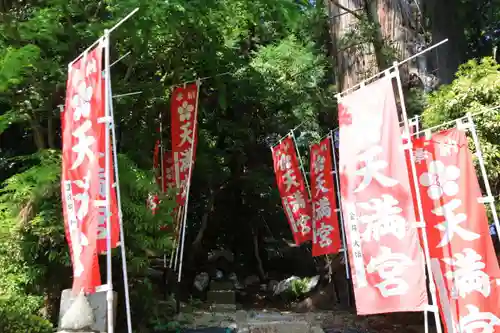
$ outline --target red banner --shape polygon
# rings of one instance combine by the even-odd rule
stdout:
[[[165,179],[164,181],[163,188],[167,191],[176,187],[174,164],[173,160],[172,151],[167,151],[164,153],[163,162],[163,174]]]
[[[312,255],[317,256],[329,254],[338,253],[341,245],[339,226],[337,215],[336,198],[336,194],[334,184],[330,138],[328,137],[319,143],[311,146],[310,161],[310,177],[312,201],[313,223],[313,234]]]
[[[104,116],[104,110],[103,81],[101,76],[102,46],[101,44],[71,65],[68,76],[65,111],[62,116],[63,147],[62,152],[62,196],[66,235],[70,249],[73,266],[73,292],[85,291],[90,293],[101,284],[97,254],[106,247],[100,247],[101,242],[106,236],[106,212],[105,197],[106,193],[104,165],[106,125],[97,121]],[[113,213],[117,216],[116,201],[112,200]]]
[[[197,84],[192,84],[184,87],[176,87],[172,95],[171,104],[171,119],[172,141],[172,154],[174,162],[174,174],[176,187],[180,190],[177,199],[179,205],[184,205],[187,194],[187,185],[190,180],[192,173],[192,167],[189,175],[191,163],[194,165],[197,135],[196,134],[197,123],[198,89]],[[191,148],[193,148],[193,152],[191,154]]]
[[[289,135],[276,146],[272,148],[273,162],[278,188],[282,199],[283,207],[291,228],[295,243],[298,245],[312,239],[311,205],[309,199],[303,176],[301,172],[293,140]]]
[[[424,311],[427,303],[426,281],[423,255],[419,244],[409,181],[398,122],[397,111],[391,79],[384,78],[362,88],[343,98],[339,107],[340,142],[339,161],[343,211],[356,301],[357,313],[362,315],[391,312]]]
[[[423,138],[413,139],[413,153],[415,158],[424,214],[429,242],[432,269],[438,293],[441,315],[447,332],[500,332],[500,270],[489,232],[488,220],[484,204],[479,202],[482,197],[465,132],[455,129],[435,133],[429,140]]]

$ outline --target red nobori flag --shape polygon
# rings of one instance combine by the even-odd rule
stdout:
[[[300,170],[299,163],[293,141],[291,136],[286,136],[279,144],[272,148],[273,162],[278,187],[282,200],[283,207],[291,228],[296,245],[303,243],[312,239],[312,230],[311,207],[303,176]]]
[[[426,279],[424,268],[424,258],[419,243],[408,175],[398,122],[397,111],[392,84],[390,78],[384,78],[362,88],[344,97],[341,102],[340,130],[339,135],[340,142],[339,163],[344,220],[356,301],[357,313],[363,315],[389,312],[424,311],[427,305]]]
[[[101,233],[102,222],[106,220],[101,218],[101,211],[106,209],[103,199],[104,191],[103,182],[104,146],[105,124],[98,123],[98,119],[104,116],[104,99],[102,87],[103,83],[101,75],[102,45],[98,46],[73,63],[69,68],[65,111],[62,115],[63,146],[62,151],[62,196],[66,235],[70,249],[73,267],[73,292],[79,292],[83,290],[90,293],[101,284],[97,255],[99,251],[98,246],[98,237]]]
[[[310,177],[312,201],[313,221],[313,234],[312,255],[317,256],[335,253],[338,253],[341,246],[338,218],[337,218],[336,195],[332,173],[332,161],[330,139],[331,138],[327,137],[319,143],[311,146],[310,165]]]
[[[196,147],[196,140],[197,136],[195,132],[197,128],[198,90],[199,88],[197,84],[191,84],[184,87],[176,87],[172,95],[171,102],[171,120],[172,142],[172,154],[174,162],[174,174],[176,187],[180,190],[177,198],[178,204],[182,206],[185,202],[187,193],[187,185],[191,177],[189,170],[192,162],[194,166]],[[193,149],[191,160],[191,148]]]
[[[438,294],[440,312],[447,332],[500,332],[500,270],[489,232],[488,221],[485,206],[478,201],[482,196],[465,133],[457,129],[453,129],[434,134],[430,139],[420,138],[413,140],[413,153],[416,164],[424,214],[428,234],[432,268]]]
[[[176,187],[174,164],[172,151],[167,151],[164,153],[163,162],[163,174],[165,179],[163,185],[164,191],[167,191]]]

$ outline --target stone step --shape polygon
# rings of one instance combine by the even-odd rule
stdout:
[[[235,304],[212,304],[210,307],[210,311],[215,312],[226,312],[224,313],[231,312],[235,312],[237,309],[237,305]]]
[[[236,302],[236,293],[233,291],[217,291],[209,290],[207,294],[207,300],[209,303],[224,304],[235,304]]]
[[[230,281],[218,281],[212,280],[210,283],[210,290],[213,291],[232,291],[234,290],[234,286],[232,282]]]
[[[306,322],[269,322],[267,323],[249,323],[248,328],[244,329],[240,329],[241,332],[255,333],[260,332],[285,333],[307,333],[311,332],[311,326]]]

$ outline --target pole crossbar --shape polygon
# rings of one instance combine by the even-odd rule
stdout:
[[[447,126],[456,124],[457,121],[464,120],[468,119],[468,114],[467,114],[463,116],[449,121],[444,122],[438,125],[423,129],[421,129],[417,132],[413,133],[412,136],[418,136],[418,135],[432,132],[436,130]],[[498,105],[493,107],[484,109],[470,114],[473,117],[475,117],[482,114],[494,111],[500,110],[500,105]]]
[[[271,148],[273,148],[279,144],[287,137],[293,135],[294,132],[305,124],[306,121],[304,121],[302,122],[296,126],[292,129],[286,134],[280,138],[272,145],[271,144]]]
[[[142,94],[142,91],[139,91],[135,92],[128,93],[113,95],[112,98],[114,99],[130,96],[141,94]]]
[[[193,80],[184,81],[180,83],[175,84],[168,87],[170,89],[177,87],[183,86],[190,83],[201,82],[210,79],[223,76],[229,75],[233,75],[235,72],[227,71],[228,72],[224,72],[220,73],[210,76],[201,77]]]
[[[100,37],[93,43],[77,56],[74,60],[69,63],[68,67],[71,67],[73,63],[77,61],[79,59],[101,41],[105,38],[105,33],[104,35]],[[115,30],[136,13],[139,9],[138,7],[131,12],[112,27],[106,31],[109,34]]]
[[[425,49],[399,62],[395,62],[393,65],[386,69],[377,73],[370,77],[361,81],[361,82],[337,94],[337,98],[338,98],[358,88],[364,86],[368,82],[384,74],[385,72],[397,69],[400,66],[418,57],[439,46],[449,41],[446,39],[442,40],[442,41],[432,45]],[[399,68],[398,71],[399,73]]]

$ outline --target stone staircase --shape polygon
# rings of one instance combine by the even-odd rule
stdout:
[[[321,327],[323,319],[321,315],[307,314],[295,314],[278,312],[256,311],[247,311],[239,310],[237,311],[215,312],[200,312],[196,313],[192,329],[185,332],[203,332],[202,328],[211,327],[227,328],[233,332],[244,333],[326,333]]]

